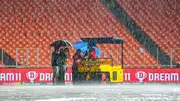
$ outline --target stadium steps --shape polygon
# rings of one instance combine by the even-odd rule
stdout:
[[[1,55],[0,60],[0,64],[9,65],[11,65],[12,68],[15,64],[16,66],[16,61],[10,56],[5,52],[1,50],[3,49],[0,49],[0,57]],[[2,55],[3,57],[3,63],[2,60]]]
[[[157,58],[157,54],[156,51],[158,48],[159,52],[159,62],[163,65],[169,65],[170,59],[169,57],[157,44],[147,35],[145,33],[136,23],[126,12],[118,3],[116,0],[101,0],[101,1],[107,9],[111,10],[110,11],[118,20],[126,29],[138,42],[142,44],[143,47],[151,53],[151,55],[155,57],[156,58]]]
[[[176,5],[180,4],[178,1],[174,1],[168,0],[169,1],[159,0],[155,0],[157,1],[152,0],[147,2],[141,2],[138,0],[131,1],[127,2],[126,0],[117,0],[124,10],[126,10],[129,15],[146,34],[165,52],[168,56],[171,56],[170,51],[171,47],[173,50],[173,61],[174,59],[176,64],[177,63],[179,62],[175,60],[175,58],[179,58],[180,60],[180,50],[178,49],[180,44],[180,36],[178,35],[180,31],[179,26],[179,13],[178,6]]]

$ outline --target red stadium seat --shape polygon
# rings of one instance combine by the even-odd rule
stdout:
[[[124,56],[124,63],[127,65],[142,65],[144,64],[149,65],[153,65],[157,63],[156,59],[149,54],[145,49],[143,56],[138,50],[142,47],[125,29],[103,5],[100,1],[96,0],[82,0],[84,1],[76,0],[70,0],[68,3],[63,0],[57,0],[57,2],[47,1],[48,3],[42,2],[36,5],[35,2],[27,0],[22,0],[20,1],[9,4],[9,7],[13,6],[17,13],[13,15],[3,9],[7,9],[3,6],[2,6],[1,10],[5,12],[0,14],[8,19],[15,18],[17,19],[12,19],[12,23],[8,22],[1,26],[0,27],[0,37],[2,35],[0,48],[3,48],[12,58],[16,59],[16,48],[30,49],[28,59],[28,65],[32,66],[36,64],[37,59],[36,54],[36,48],[40,49],[39,50],[38,59],[38,65],[50,65],[51,59],[50,51],[49,46],[52,42],[56,40],[65,39],[69,41],[73,44],[82,37],[120,37],[125,40],[124,49],[125,49]],[[156,41],[160,46],[160,40],[166,33],[161,37],[158,35],[154,35],[160,28],[152,30],[153,26],[159,21],[153,21],[151,22],[143,16],[143,10],[140,15],[135,13],[139,10],[131,8],[131,2],[126,2],[126,0],[119,1],[121,5],[123,3],[128,6],[126,7],[123,6],[128,12],[133,19],[139,19],[136,21],[147,26],[142,28],[151,32],[147,33],[155,38],[157,38]],[[119,56],[117,56],[117,52],[113,50],[122,48],[118,45],[97,45],[101,50],[107,53],[102,53],[102,57],[108,56],[112,55],[114,62],[118,62],[122,58]],[[25,60],[19,60],[18,58],[18,63],[22,65],[26,65],[26,51],[18,53]],[[137,51],[132,55],[132,61],[129,54],[131,50]],[[67,60],[68,65],[72,65],[72,58]],[[70,49],[71,53],[71,57],[75,52],[74,48]],[[172,44],[173,44],[175,41],[178,47],[179,42],[177,38]],[[18,7],[22,9],[26,9],[28,11],[21,11]],[[151,23],[156,23],[147,28]],[[21,18],[24,19],[23,22],[19,19]],[[147,20],[149,24],[144,24]],[[138,18],[142,16],[144,19]],[[171,35],[171,39],[175,38]],[[137,17],[133,17],[134,14]],[[177,28],[176,24],[174,28]],[[168,48],[165,45],[164,48]],[[154,19],[156,18],[148,17]],[[150,61],[143,61],[148,60]]]
[[[179,18],[178,16],[178,12],[167,5],[172,4],[171,7],[176,7],[176,5],[171,0],[167,1],[161,0],[157,0],[156,2],[152,0],[151,1],[141,2],[138,0],[133,0],[129,1],[125,0],[117,0],[118,2],[126,11],[133,19],[143,30],[149,36],[157,43],[164,52],[170,56],[170,48],[174,47],[178,47],[180,44],[180,38],[178,34],[179,28],[179,23],[177,18]],[[155,6],[155,2],[158,6]],[[164,8],[163,9],[159,7],[160,6]],[[179,56],[179,54],[176,54],[176,56]]]

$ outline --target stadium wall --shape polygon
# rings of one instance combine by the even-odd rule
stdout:
[[[0,71],[0,84],[3,85],[28,85],[32,84],[39,85],[48,84],[52,84],[52,69],[50,68],[11,68],[1,68]],[[180,69],[155,69],[150,68],[146,69],[123,69],[124,71],[124,79],[123,83],[151,83],[149,82],[156,83],[179,83],[180,81]],[[72,83],[72,69],[70,68],[69,67],[65,74],[65,83]]]

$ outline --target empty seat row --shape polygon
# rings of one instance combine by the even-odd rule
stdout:
[[[147,1],[141,2],[138,0],[132,0],[128,1],[124,0],[117,0],[120,5],[122,6],[138,25],[141,29],[142,28],[145,33],[156,42],[159,47],[167,54],[170,56],[170,49],[173,48],[178,48],[180,45],[180,38],[179,33],[180,31],[178,25],[179,27],[179,23],[177,19],[179,12],[173,9],[169,6],[170,2],[172,5],[170,6],[174,7],[177,5],[171,2],[174,2],[172,1],[157,0],[155,1]],[[175,57],[179,57],[180,55],[179,53],[174,53]],[[160,6],[155,6],[158,5]]]
[[[48,3],[44,3],[43,1],[36,1],[26,0],[28,1],[21,0],[13,5],[25,5],[23,6],[14,6],[17,12],[21,12],[16,15],[11,15],[10,17],[10,12],[3,10],[3,16],[8,19],[12,17],[17,16],[16,18],[23,16],[23,23],[19,20],[13,19],[12,23],[8,22],[4,22],[5,24],[0,27],[0,33],[2,37],[3,41],[0,47],[3,49],[15,59],[16,59],[16,49],[19,48],[24,49],[29,48],[27,49],[32,49],[28,54],[28,59],[27,56],[26,51],[18,52],[18,63],[22,65],[30,65],[30,66],[39,64],[40,65],[50,65],[51,61],[50,46],[49,46],[53,41],[63,39],[70,41],[73,45],[77,41],[82,37],[120,37],[125,40],[124,47],[124,61],[125,65],[160,65],[152,55],[146,51],[123,27],[101,3],[100,1],[96,0],[84,0],[86,1],[78,0],[71,0],[68,2],[65,0],[60,0],[56,2],[48,1]],[[104,52],[101,57],[112,56],[115,64],[120,62],[122,58],[121,55],[121,49],[120,45],[98,45],[99,48]],[[49,13],[42,11],[38,11],[41,12],[40,17],[37,12],[32,10],[33,7],[36,11],[39,7],[43,7],[47,9]],[[35,22],[31,21],[33,14],[38,19],[42,19]],[[71,54],[71,58],[75,52],[74,48],[70,48]],[[31,12],[27,11],[28,12],[23,12],[17,8],[31,10]],[[67,60],[68,65],[72,65],[72,58]],[[38,57],[35,48],[39,49]],[[139,51],[143,48],[143,52]],[[30,7],[32,5],[39,5],[35,6]],[[11,24],[15,22],[17,24]],[[3,36],[1,32],[3,32]],[[20,28],[17,30],[15,29]]]

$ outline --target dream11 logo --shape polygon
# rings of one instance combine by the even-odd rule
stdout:
[[[34,71],[30,71],[26,73],[26,77],[31,81],[29,82],[34,82],[34,80],[38,77],[38,73],[37,73]]]
[[[140,81],[138,82],[143,82],[143,81],[147,76],[147,74],[146,73],[142,71],[138,71],[135,75],[135,77]]]

